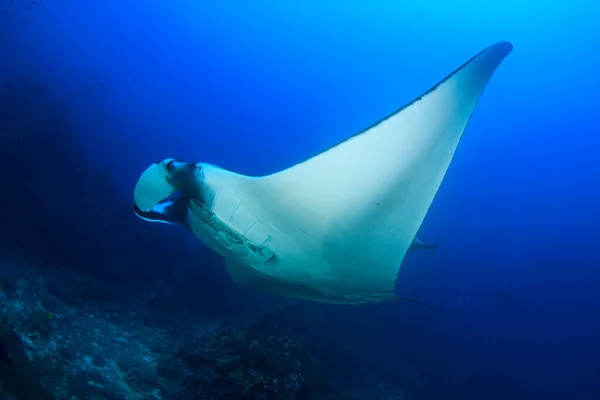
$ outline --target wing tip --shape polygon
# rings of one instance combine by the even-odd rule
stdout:
[[[508,53],[509,52],[513,50],[514,46],[510,41],[503,40],[495,43],[490,46],[490,47],[494,47],[502,49]]]
[[[486,53],[493,53],[493,55],[499,59],[498,63],[504,59],[509,53],[511,53],[514,48],[513,44],[508,41],[500,41],[489,46],[479,54]]]

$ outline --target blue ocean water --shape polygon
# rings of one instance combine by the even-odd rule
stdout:
[[[143,2],[0,0],[0,151],[2,188],[0,242],[3,255],[1,273],[0,394],[6,398],[104,398],[459,399],[600,399],[600,171],[598,134],[600,127],[599,5],[590,1],[423,1],[409,5],[393,1],[202,2],[185,0]],[[428,242],[441,241],[436,250],[408,253],[399,272],[397,294],[437,306],[438,311],[403,302],[364,306],[343,306],[294,301],[238,287],[229,278],[220,258],[180,227],[147,223],[135,217],[131,208],[133,187],[148,165],[168,157],[215,164],[247,175],[269,174],[291,166],[331,147],[414,99],[487,46],[506,39],[515,47],[496,71],[477,106],[447,174],[418,234]],[[214,342],[197,343],[212,329],[230,329],[221,336],[236,344],[236,333],[251,324],[288,343],[302,343],[302,367],[269,367],[269,379],[240,394],[220,381],[208,381],[193,355]],[[226,373],[228,381],[250,381],[247,365]],[[261,361],[282,349],[264,345]],[[23,388],[31,381],[41,382],[34,395]],[[256,356],[246,347],[238,363]],[[92,339],[65,340],[66,333]]]

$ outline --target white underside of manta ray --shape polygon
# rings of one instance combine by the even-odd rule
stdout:
[[[196,236],[224,258],[229,275],[236,283],[288,297],[333,303],[353,304],[395,299],[394,289],[402,261],[425,217],[450,164],[473,111],[486,85],[496,69],[513,48],[509,42],[500,42],[485,49],[420,97],[388,116],[337,145],[303,162],[276,173],[260,177],[245,176],[212,165],[167,159],[152,165],[142,174],[134,190],[134,208],[137,215],[146,220],[179,224],[191,230]]]

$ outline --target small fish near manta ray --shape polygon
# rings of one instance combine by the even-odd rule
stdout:
[[[337,145],[298,164],[267,176],[246,176],[213,165],[168,159],[153,164],[142,173],[134,189],[134,209],[137,215],[147,220],[164,222],[165,215],[171,215],[174,223],[183,223],[194,235],[224,258],[227,271],[234,283],[287,297],[339,304],[358,304],[400,299],[394,292],[400,266],[418,231],[442,182],[473,111],[493,73],[514,47],[508,42],[500,42],[486,48],[417,99]]]
[[[426,243],[418,234],[413,240],[408,250],[409,252],[411,251],[422,250],[430,250],[432,253],[436,249],[440,242],[439,239],[437,242],[433,243]]]

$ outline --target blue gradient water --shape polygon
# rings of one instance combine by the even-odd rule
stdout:
[[[130,215],[131,192],[138,176],[152,162],[169,157],[213,163],[248,175],[275,172],[331,146],[416,97],[489,44],[503,39],[513,42],[514,50],[491,80],[475,112],[448,173],[420,232],[427,240],[442,240],[434,255],[425,252],[408,255],[400,272],[398,293],[449,308],[458,306],[457,296],[468,297],[467,311],[459,318],[391,304],[380,306],[366,315],[361,309],[342,311],[356,319],[357,332],[372,324],[381,328],[373,350],[360,333],[345,333],[358,352],[370,352],[380,365],[403,355],[419,363],[428,374],[453,376],[448,370],[472,377],[470,395],[437,398],[491,399],[503,387],[524,386],[549,398],[600,399],[600,277],[600,108],[599,5],[590,1],[426,1],[404,5],[396,1],[367,2],[267,1],[248,2],[152,1],[1,1],[0,79],[18,76],[43,82],[51,96],[64,106],[86,160],[108,173],[124,210],[122,215],[141,230],[160,229],[174,242],[185,241],[189,249],[201,245],[181,231],[142,223]],[[518,302],[519,312],[506,313],[501,293],[507,293]],[[147,268],[131,260],[130,274],[144,276]],[[117,240],[122,247],[141,238],[127,234]],[[154,267],[153,278],[167,273],[174,266]],[[110,236],[103,236],[107,248],[112,246]],[[68,186],[68,176],[60,184]]]

